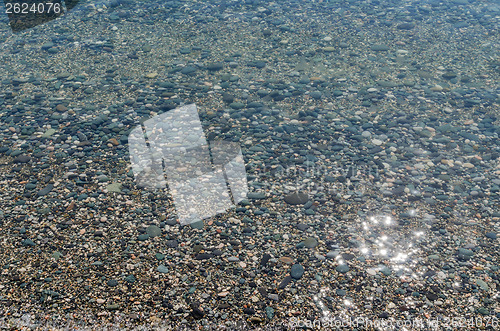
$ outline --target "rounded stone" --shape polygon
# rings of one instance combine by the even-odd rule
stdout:
[[[154,225],[150,225],[146,230],[146,232],[149,236],[150,237],[154,237],[161,236],[161,230],[158,226]]]
[[[349,270],[349,266],[345,264],[341,264],[336,267],[336,271],[340,273],[347,273]]]
[[[293,278],[297,280],[301,278],[304,273],[304,269],[302,265],[298,264],[294,264],[291,268],[290,272],[290,276]]]
[[[317,239],[310,237],[306,239],[305,239],[304,243],[305,247],[309,248],[313,248],[317,246],[318,244],[318,243]]]

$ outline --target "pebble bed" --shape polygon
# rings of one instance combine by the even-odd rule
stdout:
[[[494,329],[500,317],[499,276],[500,110],[500,5],[492,1],[449,0],[381,1],[258,1],[146,1],[114,0],[83,3],[61,18],[14,35],[4,23],[0,30],[0,231],[0,327],[10,329],[171,329],[180,330],[291,329],[294,320],[303,326],[326,317],[342,322],[359,316],[371,320],[436,320],[444,324],[458,318],[484,329]],[[128,154],[128,133],[143,121],[176,107],[196,103],[207,138],[240,142],[245,161],[249,190],[248,198],[229,211],[192,225],[180,226],[168,189],[146,190],[135,185]]]

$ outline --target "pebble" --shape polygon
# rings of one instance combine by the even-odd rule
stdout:
[[[48,185],[39,191],[37,192],[37,196],[44,196],[48,194],[50,192],[51,192],[54,186],[53,184],[50,184]]]
[[[291,268],[290,271],[290,275],[292,278],[297,280],[301,278],[304,273],[304,269],[302,265],[298,264],[294,264]]]
[[[80,29],[68,19],[44,26],[56,28],[52,35],[40,35],[35,28],[24,38],[6,36],[2,46],[0,161],[3,185],[0,228],[3,232],[0,296],[10,328],[59,329],[78,324],[81,328],[103,329],[131,325],[136,328],[209,329],[236,329],[239,321],[264,329],[289,317],[320,319],[326,306],[334,317],[344,310],[369,319],[475,315],[498,316],[494,293],[499,288],[497,255],[499,174],[498,62],[493,41],[499,8],[490,1],[428,1],[413,4],[361,3],[334,1],[222,1],[208,2],[192,1],[142,2],[110,0],[72,10],[89,29]],[[203,147],[209,141],[215,169],[199,169],[195,153],[182,149],[175,158],[188,173],[189,184],[211,183],[210,171],[220,171],[230,193],[236,186],[249,189],[248,198],[188,226],[181,224],[178,191],[164,187],[149,191],[137,184],[130,156],[130,133],[152,119],[156,126],[140,151],[149,165],[152,134],[168,135],[170,122],[160,123],[157,117],[194,102],[203,128]],[[235,184],[231,171],[231,154],[220,168],[212,141],[233,141],[243,156],[243,182]],[[204,204],[205,191],[185,203],[194,212],[215,206]],[[394,258],[411,242],[413,251],[397,263]],[[179,129],[195,141],[195,126]],[[171,179],[167,158],[157,165]],[[56,312],[63,312],[68,325],[57,319]],[[434,51],[437,45],[447,45],[446,51]]]
[[[497,233],[493,232],[489,232],[485,234],[486,237],[490,239],[495,240],[497,239]]]
[[[487,283],[482,280],[478,279],[476,279],[476,283],[481,289],[485,291],[489,291],[489,287]]]
[[[18,155],[18,156],[14,158],[13,162],[16,163],[27,163],[31,161],[31,157],[30,157],[26,155]]]
[[[289,283],[291,282],[292,278],[290,275],[288,276],[286,276],[281,282],[278,286],[278,289],[282,289],[286,288]]]
[[[309,248],[313,248],[317,246],[318,244],[318,242],[316,238],[312,238],[310,237],[306,239],[305,238],[304,243],[305,247]]]
[[[154,225],[151,225],[146,228],[146,232],[149,236],[150,237],[156,237],[161,236],[161,230],[158,226]]]
[[[266,315],[269,320],[273,319],[275,312],[273,308],[269,306],[268,305],[265,309],[265,311]]]
[[[253,199],[258,200],[265,199],[266,197],[265,193],[261,192],[251,192],[247,194],[248,199]]]
[[[337,266],[335,270],[340,273],[347,273],[350,269],[348,265],[344,264],[341,264]]]
[[[157,267],[157,271],[161,273],[167,273],[169,272],[168,268],[164,265],[160,265]]]
[[[305,193],[294,192],[294,193],[289,194],[284,197],[285,202],[289,204],[294,205],[305,204],[309,199],[308,195]]]

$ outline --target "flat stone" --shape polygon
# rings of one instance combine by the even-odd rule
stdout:
[[[391,275],[392,271],[392,270],[386,267],[383,268],[379,271],[383,274],[387,276]]]
[[[414,28],[415,26],[415,24],[414,23],[410,23],[406,22],[404,23],[399,24],[395,27],[398,29],[403,30],[410,30]]]
[[[108,281],[107,284],[108,286],[113,287],[117,286],[118,285],[118,281],[113,279],[112,279]]]
[[[249,192],[247,196],[248,199],[252,199],[256,200],[265,199],[266,197],[265,193],[261,192]]]
[[[271,257],[271,255],[270,255],[266,253],[267,254],[264,254],[260,262],[261,267],[262,266],[265,266],[267,264]]]
[[[152,72],[150,73],[146,73],[144,76],[145,78],[152,79],[156,78],[158,75],[158,73],[156,72]]]
[[[346,264],[341,264],[336,267],[336,271],[340,273],[347,273],[349,270],[349,266]]]
[[[466,260],[471,258],[474,254],[475,253],[471,250],[463,248],[459,248],[457,253],[459,258],[466,259]]]
[[[146,230],[146,233],[151,237],[156,237],[161,236],[161,230],[158,226],[154,225],[150,225]]]
[[[161,273],[167,273],[169,272],[168,268],[164,265],[160,265],[157,267],[157,271]]]
[[[287,285],[291,282],[292,278],[289,274],[288,276],[285,277],[278,286],[278,289],[282,289],[286,288]]]
[[[376,51],[388,51],[389,49],[390,48],[386,45],[380,44],[375,44],[371,46],[371,50]]]
[[[28,239],[23,240],[22,243],[23,246],[35,246],[35,244],[32,240],[28,238]]]
[[[107,305],[106,308],[108,310],[117,310],[121,307],[120,306],[119,304],[109,304],[111,305]]]
[[[108,192],[120,193],[121,191],[122,184],[120,183],[112,183],[108,185],[107,186],[106,188]]]
[[[28,163],[31,159],[32,158],[26,155],[18,155],[18,156],[14,158],[13,162],[16,163]]]
[[[476,283],[481,289],[485,291],[489,291],[489,287],[487,283],[482,280],[478,279],[477,278]]]
[[[481,307],[476,311],[482,315],[489,315],[490,313],[488,309],[484,307]]]
[[[56,111],[61,112],[65,112],[69,109],[67,107],[61,104],[58,104],[55,109]]]
[[[125,281],[129,282],[130,283],[134,283],[136,280],[135,276],[131,275],[127,275],[129,276],[125,277]]]
[[[169,239],[166,243],[167,246],[171,248],[175,248],[178,247],[178,241],[174,239],[170,240]]]
[[[284,201],[289,204],[294,205],[305,204],[309,199],[308,194],[304,193],[295,192],[290,194],[289,194],[284,197]]]
[[[304,243],[305,247],[309,248],[313,248],[317,246],[318,244],[318,243],[317,239],[310,237],[306,239],[305,238]]]
[[[268,306],[265,309],[266,315],[269,320],[271,320],[274,316],[274,309],[272,307]]]
[[[150,236],[148,235],[150,234],[142,234],[138,236],[138,240],[140,241],[144,241],[148,240]]]
[[[219,62],[215,62],[217,63],[212,63],[207,65],[207,70],[212,71],[218,71],[223,69],[224,67],[223,63]]]
[[[198,229],[202,229],[204,228],[204,224],[203,220],[200,220],[193,222],[189,224],[192,227],[190,228]]]
[[[494,232],[489,232],[485,234],[486,237],[490,239],[497,239],[497,234]]]
[[[41,189],[38,193],[37,191],[37,196],[44,196],[48,194],[53,188],[54,187],[53,184],[51,184],[47,185],[45,188]]]
[[[195,260],[207,260],[213,258],[214,256],[213,254],[205,253],[200,253],[195,256]]]
[[[48,129],[42,136],[42,138],[47,138],[51,136],[58,131],[54,130],[56,129],[50,128],[52,129]]]
[[[285,257],[280,257],[278,260],[282,263],[287,264],[291,264],[295,261],[292,258],[284,256]]]

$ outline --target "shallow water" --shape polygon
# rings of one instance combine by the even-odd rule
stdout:
[[[500,6],[494,2],[460,0],[448,1],[138,1],[114,0],[110,1],[81,1],[57,19],[37,21],[5,14],[0,19],[0,176],[4,189],[0,191],[0,230],[1,234],[0,325],[8,327],[76,329],[113,327],[155,329],[290,329],[296,327],[355,327],[380,329],[475,326],[496,329],[500,315],[498,230],[500,217],[499,32]]]

